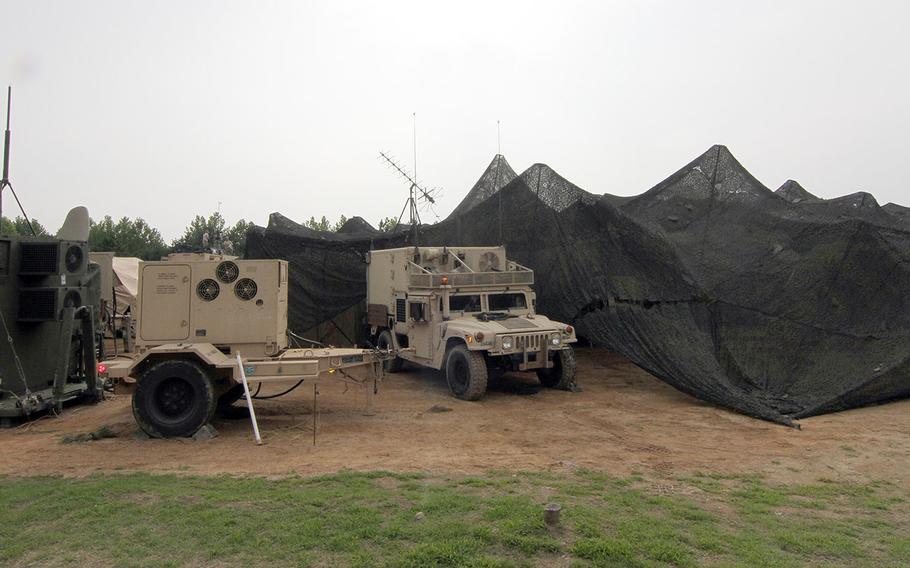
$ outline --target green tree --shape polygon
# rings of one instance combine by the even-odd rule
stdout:
[[[345,215],[341,215],[339,219],[334,225],[332,231],[334,232],[338,232],[344,225],[348,220]]]
[[[323,215],[319,221],[312,216],[308,220],[303,223],[304,226],[314,230],[326,232],[337,232],[348,220],[346,216],[342,215],[334,224]]]
[[[29,236],[33,234],[29,227],[28,223],[24,217],[18,216],[13,220],[4,216],[0,221],[0,234],[11,235],[24,235]],[[49,234],[45,227],[33,218],[31,224],[38,236],[47,236]]]
[[[196,215],[184,232],[183,236],[173,241],[172,245],[174,250],[183,251],[200,251],[206,248],[210,250],[214,248],[216,243],[216,237],[223,236],[225,221],[219,212],[215,212],[210,215],[208,219],[200,215]],[[208,245],[204,247],[204,235],[208,233]]]
[[[397,218],[391,217],[387,217],[385,218],[381,218],[378,224],[378,230],[385,232],[389,232],[394,231],[397,227],[398,223]]]
[[[330,231],[332,230],[330,221],[323,215],[320,220],[316,220],[315,217],[310,216],[310,219],[304,222],[304,226],[317,231]]]
[[[119,256],[129,256],[138,257],[144,260],[158,260],[164,255],[168,253],[168,248],[159,231],[148,225],[146,221],[140,218],[132,219],[124,217],[115,223],[110,216],[105,216],[100,222],[90,222],[89,244],[90,250],[115,252]]]
[[[177,251],[200,251],[205,249],[212,250],[218,248],[218,241],[220,237],[222,247],[229,241],[231,245],[229,253],[226,249],[225,253],[241,256],[245,255],[246,237],[247,231],[255,225],[251,222],[241,219],[228,229],[223,215],[215,211],[207,218],[200,215],[196,215],[181,237],[173,241],[173,249]],[[203,246],[203,236],[208,233],[208,247]]]
[[[229,229],[224,234],[224,238],[232,243],[232,254],[245,258],[246,246],[246,236],[249,230],[255,226],[253,222],[250,222],[240,219]]]

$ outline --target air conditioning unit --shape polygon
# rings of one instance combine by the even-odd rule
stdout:
[[[166,260],[140,263],[139,272],[138,323],[137,346],[141,348],[170,343],[208,343],[227,349],[238,349],[246,356],[270,355],[287,346],[287,262],[279,260],[243,260],[228,258],[212,259],[210,255],[180,255]]]
[[[83,242],[48,240],[21,241],[20,252],[19,275],[24,277],[37,276],[62,275],[65,279],[69,277],[79,278],[85,274],[88,263],[88,250],[87,243]]]
[[[504,249],[501,247],[473,247],[464,249],[466,256],[465,262],[473,269],[478,272],[493,272],[506,270],[506,258]]]

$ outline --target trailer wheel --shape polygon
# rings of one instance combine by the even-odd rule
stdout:
[[[446,378],[451,392],[458,398],[465,400],[478,400],[485,394],[487,387],[487,368],[483,353],[469,351],[466,346],[462,344],[454,347],[450,350],[446,360]]]
[[[155,364],[142,375],[132,399],[133,414],[140,428],[151,437],[180,437],[191,436],[211,419],[216,407],[216,399],[213,385],[206,371],[198,363],[182,360],[169,360]]]
[[[537,372],[539,380],[544,387],[573,391],[576,389],[576,361],[574,352],[570,347],[555,352],[553,359],[554,367],[547,369],[538,369]]]
[[[383,350],[392,349],[394,345],[392,339],[391,330],[385,329],[380,332],[377,341],[377,347]],[[392,373],[397,373],[402,369],[403,361],[400,357],[396,357],[383,363],[385,372]]]

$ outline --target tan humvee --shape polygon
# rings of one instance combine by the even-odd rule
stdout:
[[[535,313],[535,295],[532,289],[533,271],[506,258],[505,249],[501,247],[412,247],[371,251],[368,255],[368,320],[374,340],[380,348],[404,349],[397,358],[386,363],[388,372],[398,371],[403,360],[445,371],[450,390],[457,397],[475,401],[486,392],[488,376],[508,371],[536,371],[543,386],[571,390],[575,388],[576,364],[571,344],[577,340],[572,327]]]
[[[355,382],[365,387],[369,403],[383,371],[382,363],[390,354],[374,350],[326,348],[289,348],[287,329],[288,297],[288,262],[283,260],[242,260],[216,254],[175,254],[161,261],[142,262],[139,266],[135,352],[128,358],[102,362],[103,376],[136,381],[136,389],[133,394],[133,413],[140,427],[151,436],[190,436],[208,422],[218,407],[226,407],[244,394],[237,354],[241,354],[243,369],[249,383],[313,381],[326,372],[336,379]],[[373,374],[362,381],[356,380],[343,369],[371,365]]]

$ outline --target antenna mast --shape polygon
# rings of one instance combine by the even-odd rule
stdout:
[[[2,219],[2,193],[4,189],[9,188],[13,195],[33,236],[38,236],[17,195],[9,179],[9,157],[11,136],[10,127],[11,105],[11,86],[8,86],[8,88],[6,127],[4,139],[3,166],[2,177],[0,180],[0,219]]]

